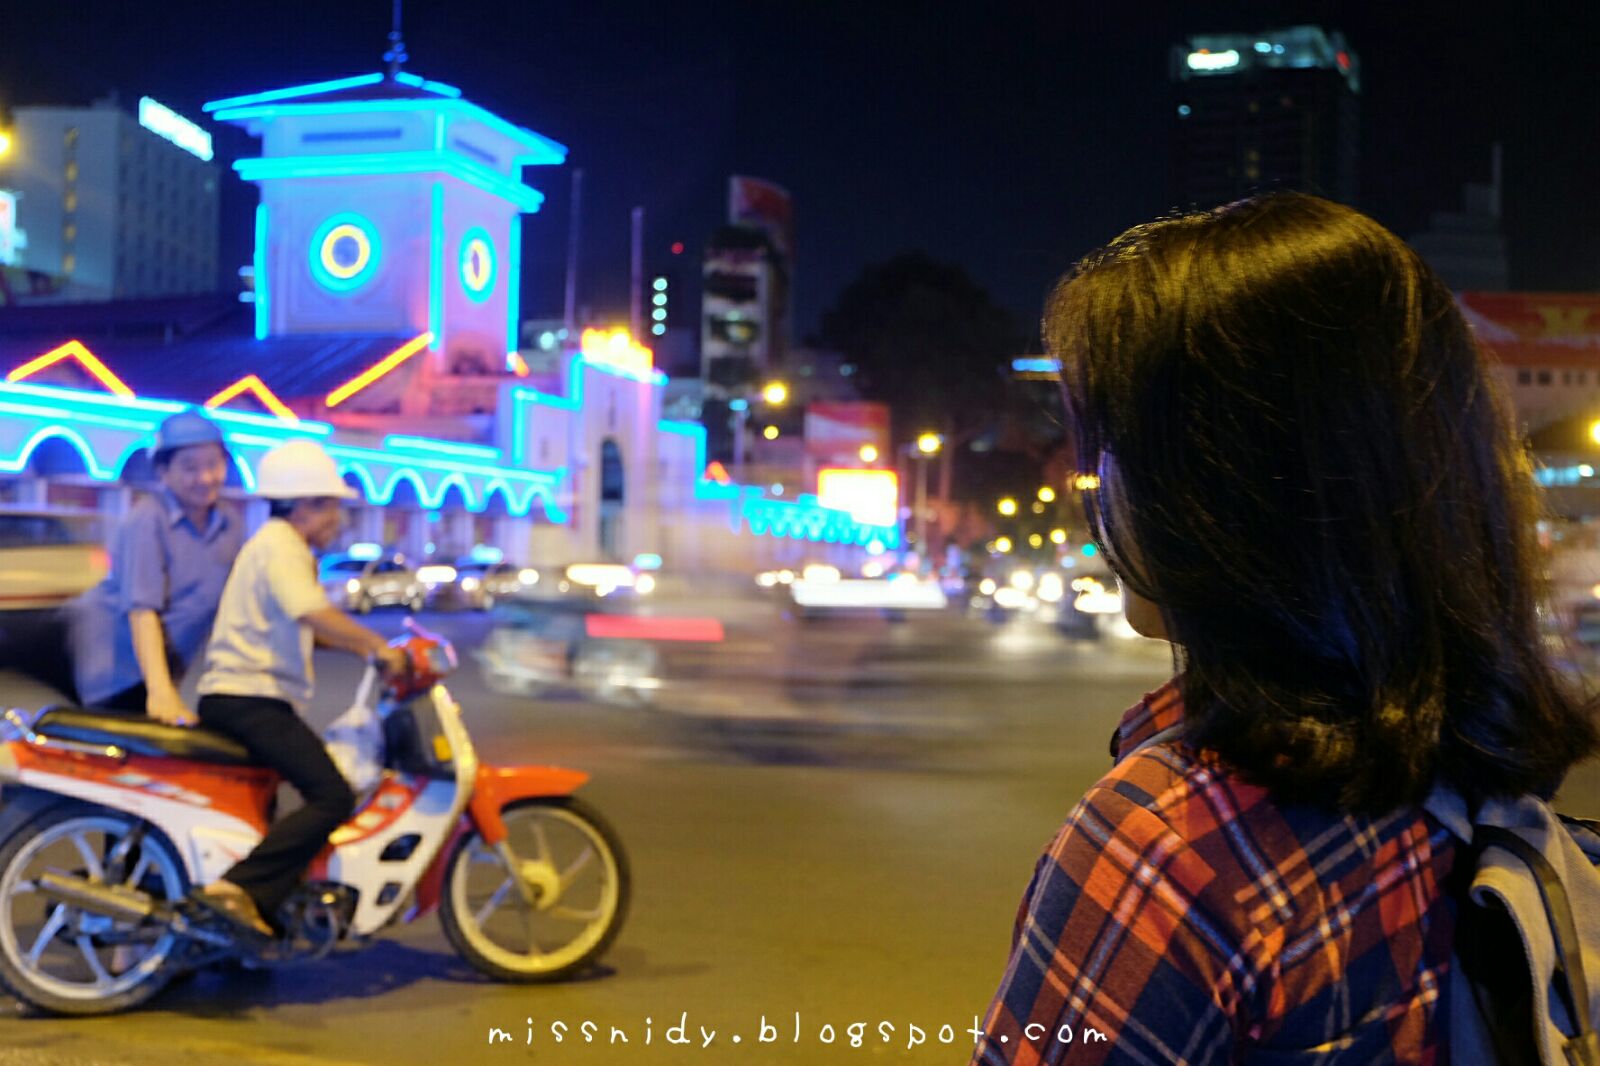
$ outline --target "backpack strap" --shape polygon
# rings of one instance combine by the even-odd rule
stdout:
[[[1555,869],[1543,854],[1517,833],[1497,826],[1479,825],[1474,827],[1477,840],[1483,847],[1499,847],[1509,852],[1528,867],[1540,888],[1560,972],[1565,976],[1565,982],[1553,982],[1555,989],[1564,999],[1567,1012],[1577,1031],[1565,1044],[1563,1049],[1571,1066],[1600,1066],[1600,1037],[1592,1027],[1589,1009],[1589,995],[1577,929],[1567,891]]]

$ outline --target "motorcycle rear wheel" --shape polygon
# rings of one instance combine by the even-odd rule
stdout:
[[[545,908],[526,904],[499,855],[473,830],[458,841],[447,861],[440,920],[447,939],[467,963],[495,980],[514,983],[554,982],[580,973],[589,968],[612,944],[626,916],[631,894],[630,868],[616,832],[591,807],[572,797],[520,801],[502,811],[511,847],[523,862],[549,862],[560,876],[560,896]]]
[[[0,985],[32,1008],[55,1014],[81,1016],[108,1014],[135,1008],[159,992],[173,974],[167,963],[179,941],[170,931],[102,917],[64,903],[51,903],[39,890],[35,879],[48,869],[104,881],[108,862],[118,860],[118,847],[138,827],[138,820],[121,812],[80,803],[69,803],[43,811],[32,823],[18,828],[0,847]],[[125,849],[123,873],[111,880],[168,901],[181,898],[188,889],[186,872],[178,854],[162,834],[148,827],[136,846]]]

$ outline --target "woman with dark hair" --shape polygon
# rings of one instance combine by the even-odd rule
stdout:
[[[1101,478],[1085,502],[1096,543],[1121,582],[1132,627],[1173,642],[1178,676],[1128,711],[1113,738],[1114,766],[1075,808],[1038,863],[1018,915],[1013,951],[972,1061],[982,1063],[1235,1061],[1433,1062],[1445,1050],[1445,991],[1454,920],[1452,837],[1420,806],[1438,781],[1473,799],[1554,793],[1567,771],[1600,743],[1589,709],[1546,660],[1538,630],[1535,525],[1540,505],[1531,466],[1481,352],[1445,286],[1403,242],[1360,212],[1305,194],[1276,193],[1134,228],[1082,262],[1053,292],[1044,321],[1047,344],[1059,357],[1080,470]]]

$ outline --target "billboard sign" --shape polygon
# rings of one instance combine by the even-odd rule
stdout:
[[[734,176],[730,178],[728,222],[737,225],[748,225],[765,231],[783,258],[791,261],[794,251],[794,223],[792,198],[787,190],[769,181],[745,176]]]
[[[805,433],[807,453],[815,459],[835,463],[858,463],[862,447],[870,445],[881,456],[890,454],[890,413],[887,404],[867,402],[833,402],[808,404],[805,414]]]
[[[866,525],[897,526],[899,510],[899,489],[897,472],[889,470],[834,468],[818,470],[818,503],[824,507],[849,513],[856,521]]]
[[[15,263],[17,250],[23,245],[16,224],[16,199],[13,193],[0,190],[0,264],[10,265]]]

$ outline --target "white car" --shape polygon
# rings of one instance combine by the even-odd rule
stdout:
[[[346,555],[332,556],[324,560],[319,568],[319,577],[332,602],[357,613],[366,614],[380,606],[401,606],[414,613],[422,611],[426,605],[428,588],[401,555],[390,554],[369,560]]]

